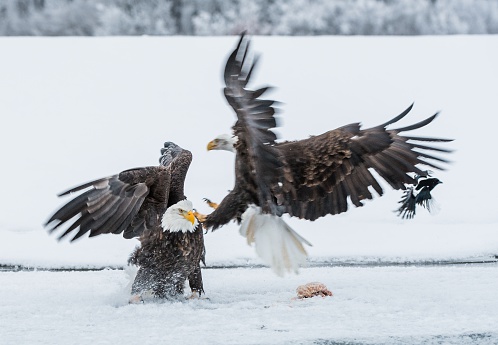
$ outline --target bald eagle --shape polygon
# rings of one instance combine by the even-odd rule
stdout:
[[[363,206],[363,200],[374,198],[371,189],[381,196],[383,190],[372,173],[372,169],[394,189],[405,189],[405,185],[415,181],[408,173],[425,174],[417,165],[423,165],[442,170],[435,162],[448,163],[445,159],[431,155],[427,151],[452,152],[448,150],[427,145],[423,142],[446,142],[452,140],[429,137],[404,136],[400,133],[418,129],[435,120],[436,114],[423,121],[409,126],[392,129],[387,128],[407,115],[411,111],[411,106],[394,118],[380,125],[363,130],[359,123],[354,123],[299,141],[276,142],[277,136],[272,130],[276,125],[274,101],[259,98],[268,90],[267,86],[254,91],[246,88],[258,59],[252,59],[249,50],[249,39],[242,34],[238,45],[229,57],[224,72],[225,87],[224,92],[227,101],[236,113],[237,119],[232,128],[232,134],[219,137],[208,144],[208,149],[224,149],[235,152],[235,186],[214,211],[205,218],[204,226],[213,230],[233,220],[243,221],[245,212],[251,207],[256,207],[260,216],[278,218],[284,214],[313,221],[322,216],[339,214],[348,210],[348,200],[357,207]],[[271,255],[280,255],[283,261],[288,260],[288,251],[279,251],[281,243],[274,243],[266,246]],[[273,224],[273,231],[285,232],[286,223]],[[251,226],[243,223],[242,227]],[[259,230],[255,226],[253,232]]]
[[[90,237],[105,234],[123,234],[124,238],[130,239],[138,237],[141,245],[131,255],[129,262],[138,266],[138,271],[132,286],[132,295],[136,297],[149,296],[166,298],[183,295],[185,282],[187,278],[192,292],[200,295],[203,291],[203,287],[200,262],[204,260],[205,252],[202,227],[194,216],[191,202],[184,196],[184,181],[192,159],[192,153],[171,142],[166,142],[161,150],[160,165],[126,170],[118,174],[89,182],[63,192],[59,196],[84,191],[63,206],[50,217],[45,226],[52,232],[75,219],[61,235],[59,240],[74,232],[71,242],[88,233]]]

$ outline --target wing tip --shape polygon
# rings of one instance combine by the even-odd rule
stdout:
[[[414,102],[412,102],[404,111],[390,120],[380,125],[379,127],[386,127],[389,125],[397,122],[406,116],[412,109],[414,105]]]

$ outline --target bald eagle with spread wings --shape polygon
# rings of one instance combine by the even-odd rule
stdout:
[[[258,252],[258,237],[263,258],[279,272],[283,270],[294,270],[306,255],[303,245],[308,243],[288,226],[280,217],[284,214],[313,221],[322,216],[339,214],[348,211],[348,198],[355,207],[363,206],[363,201],[373,198],[373,190],[381,197],[384,191],[372,173],[372,169],[394,189],[405,189],[405,184],[415,183],[410,173],[426,176],[420,166],[442,169],[436,162],[448,163],[446,159],[436,157],[428,152],[433,151],[448,153],[452,151],[426,144],[428,142],[447,142],[452,140],[430,137],[419,137],[401,134],[426,126],[436,118],[437,114],[415,124],[397,128],[388,128],[406,116],[412,110],[411,106],[393,119],[372,128],[362,129],[359,123],[352,123],[303,140],[296,141],[276,142],[278,136],[272,131],[276,126],[274,101],[261,99],[268,87],[252,90],[246,88],[258,59],[252,59],[249,50],[250,40],[243,34],[236,48],[228,59],[224,74],[225,86],[224,95],[237,116],[232,135],[222,135],[208,144],[208,150],[223,149],[235,152],[235,185],[231,191],[204,221],[204,227],[215,229],[234,219],[242,222],[241,231],[247,237],[249,242],[255,242]]]
[[[166,142],[161,150],[160,165],[126,170],[116,175],[99,179],[80,185],[60,194],[62,196],[83,191],[54,213],[45,225],[52,232],[66,224],[70,224],[58,239],[74,233],[71,242],[88,233],[90,237],[105,234],[123,234],[124,238],[130,239],[138,237],[141,245],[131,255],[129,262],[138,266],[138,271],[132,286],[132,302],[137,302],[148,296],[160,298],[168,298],[183,295],[184,285],[187,279],[193,293],[200,295],[203,291],[203,285],[200,264],[204,260],[205,252],[202,228],[193,213],[192,204],[184,195],[184,181],[192,159],[192,153],[171,142]]]

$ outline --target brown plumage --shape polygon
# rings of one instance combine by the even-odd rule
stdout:
[[[246,89],[257,59],[251,59],[248,51],[250,42],[243,34],[236,48],[229,58],[225,70],[225,97],[238,117],[233,129],[233,135],[236,139],[235,184],[233,189],[223,200],[215,211],[208,216],[204,225],[214,229],[234,219],[240,220],[243,212],[252,204],[259,206],[263,212],[279,216],[285,213],[312,221],[328,214],[338,214],[348,210],[348,198],[354,206],[363,206],[363,200],[373,198],[371,188],[379,195],[383,195],[383,190],[369,169],[374,169],[393,189],[405,189],[405,184],[412,184],[415,180],[408,174],[413,173],[424,176],[421,164],[439,170],[438,162],[449,162],[444,159],[430,155],[428,151],[447,153],[452,151],[427,145],[423,142],[446,142],[451,140],[446,139],[405,136],[400,133],[421,128],[434,120],[437,114],[411,126],[394,129],[386,128],[408,115],[412,106],[391,120],[372,128],[362,129],[359,123],[353,123],[304,140],[279,143],[274,142],[277,138],[272,129],[276,127],[274,101],[259,99],[268,88],[264,88],[254,91]]]
[[[203,289],[202,278],[200,270],[200,260],[204,261],[204,247],[202,227],[193,228],[189,231],[171,231],[164,229],[161,220],[168,208],[173,207],[186,198],[184,194],[184,181],[192,159],[191,152],[183,149],[174,143],[166,142],[163,148],[159,166],[130,169],[115,175],[83,184],[60,194],[62,196],[76,192],[84,191],[55,212],[45,225],[52,232],[77,217],[61,235],[59,239],[75,232],[71,242],[88,233],[90,237],[109,233],[118,234],[122,233],[125,238],[139,237],[141,245],[131,256],[129,262],[140,266],[131,293],[140,295],[145,292],[150,292],[156,297],[162,298],[182,294],[184,282],[188,279],[192,290],[201,293]]]
[[[416,181],[408,173],[423,175],[427,172],[420,170],[419,165],[424,165],[437,169],[441,169],[435,162],[447,162],[447,161],[416,149],[423,149],[448,153],[450,150],[423,145],[421,141],[437,141],[442,142],[450,140],[434,138],[419,138],[401,135],[399,133],[423,127],[435,119],[434,115],[423,121],[408,127],[389,130],[386,126],[397,121],[408,114],[412,107],[412,106],[389,122],[369,129],[361,129],[360,124],[351,124],[304,140],[277,144],[280,158],[284,164],[281,186],[273,191],[280,205],[285,205],[285,211],[293,216],[311,220],[330,214],[338,214],[348,210],[348,196],[352,204],[358,207],[363,206],[362,200],[374,198],[369,188],[373,188],[378,195],[382,195],[383,191],[369,169],[373,169],[394,189],[405,189],[405,184],[411,184]]]
[[[140,267],[132,287],[132,295],[140,295],[146,291],[151,291],[155,297],[164,298],[183,295],[185,281],[188,280],[191,290],[199,295],[204,292],[200,265],[200,261],[205,262],[205,253],[202,228],[199,224],[193,233],[188,232],[150,231],[146,230],[139,238],[141,243],[130,256],[129,263]]]

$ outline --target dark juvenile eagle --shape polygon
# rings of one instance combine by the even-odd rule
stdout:
[[[416,186],[407,187],[403,194],[402,199],[397,203],[401,204],[397,211],[399,216],[403,219],[412,219],[416,213],[416,206],[418,205],[423,207],[432,213],[434,208],[434,201],[431,192],[437,185],[443,183],[439,179],[431,177],[421,179],[421,176],[416,175],[415,178],[416,182]]]
[[[405,189],[405,185],[416,182],[408,173],[425,174],[418,165],[424,165],[437,169],[442,169],[434,162],[448,162],[444,159],[433,156],[428,151],[450,152],[450,150],[435,147],[423,143],[432,142],[446,142],[452,140],[429,137],[417,137],[400,134],[425,126],[434,120],[437,114],[413,125],[391,129],[386,128],[406,116],[412,108],[411,106],[393,119],[372,128],[362,129],[359,123],[354,123],[302,140],[276,143],[277,136],[272,130],[276,125],[274,101],[260,98],[268,88],[262,88],[255,91],[246,88],[257,61],[249,52],[249,39],[242,35],[236,48],[229,57],[224,72],[225,87],[224,92],[226,99],[235,112],[238,119],[232,128],[232,135],[225,135],[208,143],[208,149],[226,149],[235,152],[235,185],[231,191],[205,220],[204,227],[215,229],[234,219],[241,221],[245,212],[254,207],[258,209],[242,224],[243,232],[253,237],[259,234],[254,218],[254,214],[275,219],[284,214],[304,219],[311,220],[330,214],[339,214],[348,210],[348,198],[355,207],[363,206],[364,200],[373,198],[372,189],[379,195],[383,195],[383,190],[372,173],[372,169],[394,189]],[[269,257],[281,256],[282,261],[289,261],[289,251],[277,249],[283,247],[280,243],[265,243]],[[287,225],[281,220],[268,230],[291,233],[284,229]],[[226,146],[222,145],[224,140],[228,142]],[[292,235],[291,243],[296,241]]]
[[[83,184],[60,194],[62,196],[77,192],[84,191],[59,209],[45,224],[51,232],[74,220],[58,239],[75,232],[71,242],[88,233],[90,237],[105,234],[121,234],[128,239],[138,237],[140,245],[131,255],[129,262],[138,266],[138,271],[132,286],[132,298],[135,302],[142,297],[151,295],[159,298],[171,297],[183,294],[185,281],[188,279],[192,292],[199,294],[203,292],[203,288],[200,261],[204,261],[205,252],[202,228],[193,214],[192,203],[184,196],[184,181],[192,159],[192,153],[171,142],[166,142],[161,150],[160,165],[126,170],[116,175],[103,178]]]

